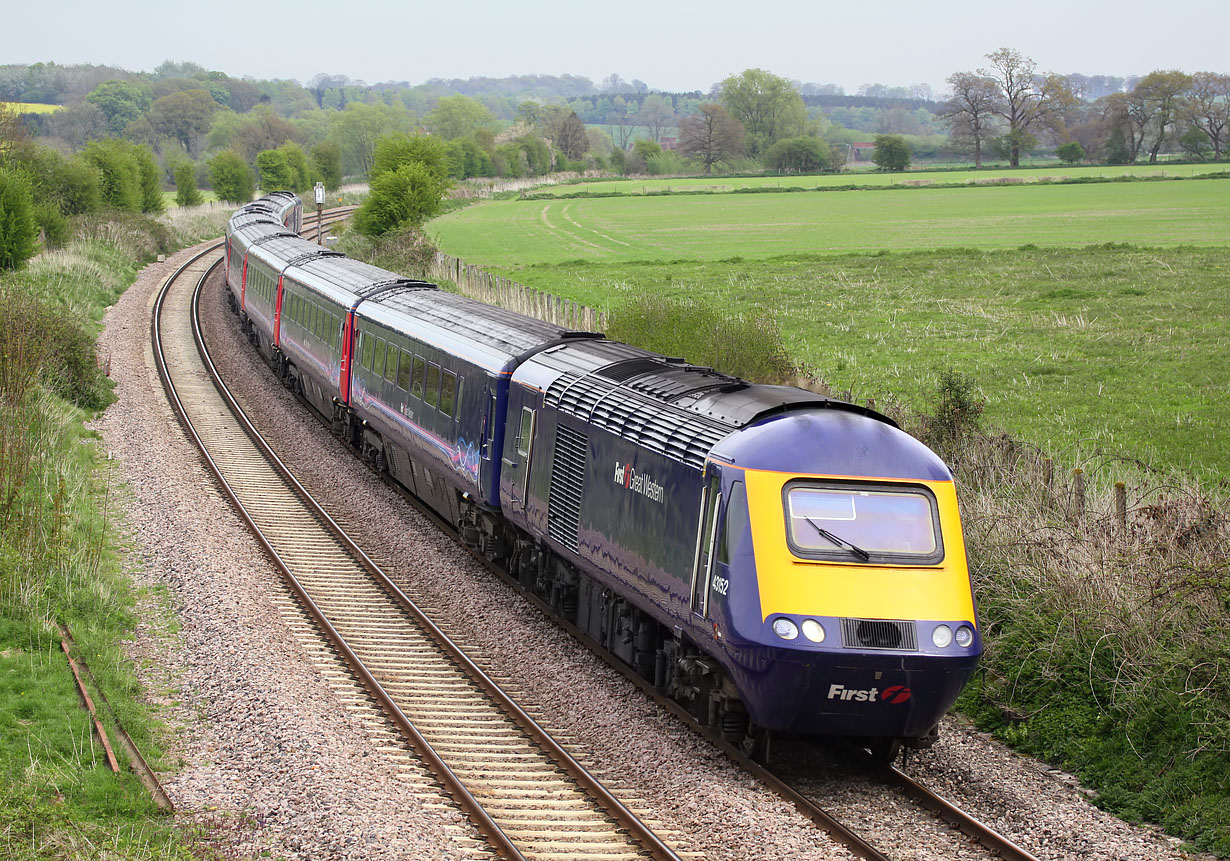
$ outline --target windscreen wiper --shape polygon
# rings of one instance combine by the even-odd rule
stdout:
[[[869,561],[870,557],[869,552],[823,528],[812,517],[804,517],[818,532],[823,537],[835,545],[844,549],[848,550],[860,558],[864,561]]]

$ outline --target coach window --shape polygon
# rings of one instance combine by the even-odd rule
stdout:
[[[397,375],[397,388],[408,391],[410,381],[411,371],[412,355],[403,350],[399,350],[398,368]]]
[[[386,346],[384,339],[375,338],[373,370],[376,377],[383,377]]]
[[[427,371],[426,388],[424,402],[429,405],[435,407],[437,404],[439,392],[439,380],[440,370],[439,366],[433,363],[428,363]]]
[[[415,356],[414,358],[412,382],[410,391],[411,395],[417,398],[422,398],[425,375],[426,362],[421,356]]]
[[[442,374],[441,386],[440,411],[446,416],[451,418],[453,415],[455,402],[456,388],[456,377],[454,373],[445,369]]]
[[[372,367],[373,355],[373,337],[368,333],[364,331],[361,335],[361,342],[360,353],[361,359],[360,364],[363,369],[370,371]]]
[[[398,349],[393,343],[387,343],[387,356],[384,375],[385,380],[391,383],[394,383],[397,371],[398,353]]]
[[[340,351],[342,336],[342,323],[341,318],[335,315],[331,315],[332,323],[332,347],[334,351]]]

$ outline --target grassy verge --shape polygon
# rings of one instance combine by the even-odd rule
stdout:
[[[1224,433],[1230,422],[1230,403],[1225,396],[1224,357],[1230,353],[1230,249],[1099,246],[1079,249],[947,250],[892,254],[794,255],[763,260],[657,261],[634,263],[571,262],[491,269],[527,285],[604,310],[613,309],[643,292],[669,299],[707,298],[729,313],[775,315],[789,356],[842,390],[851,390],[859,397],[893,397],[918,409],[945,368],[959,368],[981,383],[988,420],[1023,439],[1069,457],[1112,455],[1190,471],[1211,482],[1230,478],[1230,449]]]
[[[17,861],[70,858],[189,858],[189,850],[126,767],[117,776],[108,769],[59,647],[58,621],[68,625],[77,640],[75,655],[86,660],[123,725],[156,769],[162,765],[158,722],[140,701],[138,684],[119,645],[134,635],[134,596],[116,544],[115,498],[119,490],[84,421],[112,401],[109,384],[95,360],[94,342],[103,311],[133,282],[140,263],[171,248],[172,233],[146,218],[94,217],[77,225],[79,238],[62,250],[35,259],[25,271],[0,277],[0,534],[0,747],[0,857]],[[114,737],[114,719],[99,703],[101,716]]]

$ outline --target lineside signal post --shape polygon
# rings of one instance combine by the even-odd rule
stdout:
[[[317,240],[319,246],[323,243],[322,208],[325,196],[325,189],[322,182],[317,182],[314,187],[314,193],[317,212]]]

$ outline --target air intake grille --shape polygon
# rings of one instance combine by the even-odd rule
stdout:
[[[548,501],[548,535],[574,551],[578,550],[578,538],[579,519],[588,451],[588,440],[585,435],[561,425],[557,429],[557,435]]]
[[[844,618],[842,624],[843,647],[849,648],[900,650],[917,651],[915,623],[911,621],[881,620],[871,620]]]

